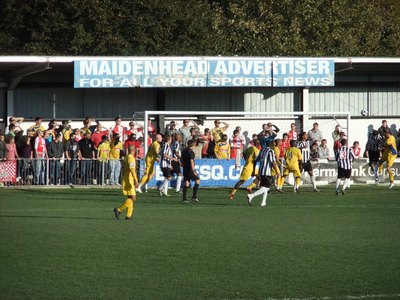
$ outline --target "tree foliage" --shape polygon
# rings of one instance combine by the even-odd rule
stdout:
[[[73,0],[67,1],[45,0],[33,0],[29,1],[7,0],[0,8],[0,54],[7,55],[120,55],[124,56],[145,55],[204,55],[281,56],[400,56],[400,3],[396,0],[304,0],[300,1],[286,0],[262,0],[258,1],[238,0],[108,0]]]

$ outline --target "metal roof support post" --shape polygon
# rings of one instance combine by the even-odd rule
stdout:
[[[6,126],[8,126],[8,118],[12,116],[14,116],[14,90],[12,90],[8,89],[7,91],[6,108],[7,115]]]
[[[309,87],[304,87],[302,90],[302,109],[300,109],[304,112],[308,112],[310,111],[309,94]],[[310,115],[303,115],[301,119],[302,124],[301,124],[303,129],[308,127],[309,126],[308,122],[310,118]]]

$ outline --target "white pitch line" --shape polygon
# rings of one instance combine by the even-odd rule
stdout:
[[[355,299],[369,299],[374,298],[372,299],[381,298],[400,298],[400,294],[368,294],[366,295],[357,295],[340,296],[332,297],[328,296],[320,297],[315,297],[287,298],[266,298],[266,300],[326,300],[345,299],[350,299],[348,300]]]
[[[378,208],[385,209],[400,209],[400,204],[399,206],[387,205],[337,205],[339,206],[331,205],[299,205],[295,206],[267,206],[266,209],[288,209],[311,208],[328,208],[326,209],[337,208],[345,209],[349,208],[374,209]],[[182,207],[168,207],[163,205],[155,207],[143,207],[137,206],[135,207],[141,210],[185,210],[190,208],[199,209],[212,209],[214,210],[218,208],[229,209],[251,209],[246,206],[232,206],[228,205],[224,206],[216,206],[207,204],[205,205],[200,205],[196,204],[194,205],[182,205]],[[114,208],[72,208],[68,209],[62,208],[55,208],[53,209],[12,209],[0,210],[0,212],[56,212],[79,211],[109,211]],[[259,207],[255,205],[254,207]]]

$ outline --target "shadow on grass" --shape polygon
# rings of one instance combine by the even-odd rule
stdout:
[[[83,217],[71,216],[73,217],[65,216],[30,216],[24,215],[26,216],[7,215],[2,215],[0,218],[25,218],[30,219],[28,218],[37,219],[73,219],[92,220],[115,220],[115,218],[110,217],[106,218],[92,217]]]

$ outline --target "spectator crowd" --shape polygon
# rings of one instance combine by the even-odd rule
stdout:
[[[106,128],[99,122],[92,118],[84,118],[82,128],[71,128],[71,121],[58,122],[52,118],[45,128],[42,117],[35,118],[35,122],[25,132],[20,125],[25,121],[23,117],[9,117],[9,123],[4,134],[0,132],[0,160],[17,160],[17,181],[23,184],[48,185],[89,185],[93,184],[106,185],[120,185],[121,161],[130,145],[136,146],[136,160],[143,160],[145,156],[144,140],[145,136],[143,127],[134,121],[129,122],[128,127],[123,127],[121,117],[116,117],[114,127]],[[198,120],[192,120],[184,119],[180,128],[177,122],[171,121],[161,133],[172,137],[171,145],[178,145],[180,149],[184,149],[190,139],[194,141],[194,151],[196,159],[204,158],[224,160],[232,159],[236,161],[243,157],[243,153],[247,147],[256,144],[255,140],[259,138],[260,133],[253,133],[252,138],[247,142],[239,125],[235,127],[231,136],[227,136],[227,130],[231,125],[221,120],[215,120],[213,128],[200,129]],[[295,123],[291,124],[289,129],[283,133],[272,123],[262,124],[261,132],[269,131],[274,132],[274,147],[279,148],[279,158],[283,159],[285,151],[290,148],[290,140],[306,140],[310,153],[310,160],[315,161],[334,158],[335,154],[341,147],[341,140],[347,137],[338,124],[332,131],[333,149],[329,148],[325,133],[320,130],[318,123],[314,123],[311,129],[306,132],[298,131]],[[385,140],[384,133],[389,124],[384,119],[380,128],[369,133],[368,141],[363,152],[358,141],[354,141],[352,148],[356,158],[363,157],[368,157],[371,150],[380,151]],[[155,141],[157,131],[153,124],[149,121],[147,140],[149,146]]]

